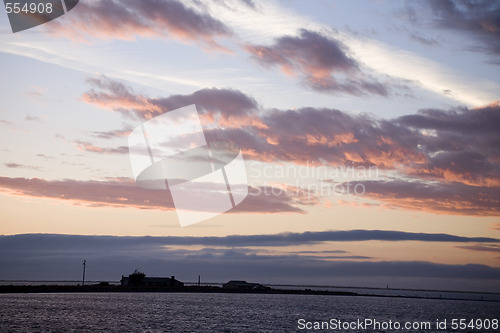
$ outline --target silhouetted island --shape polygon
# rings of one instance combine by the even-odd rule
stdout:
[[[120,285],[113,285],[107,282],[102,282],[95,284],[85,284],[83,280],[81,285],[0,285],[0,293],[60,293],[83,292],[170,292],[215,293],[249,293],[290,294],[333,295],[355,296],[359,294],[352,292],[317,290],[305,289],[301,290],[287,289],[277,289],[258,283],[254,283],[238,280],[230,280],[221,287],[209,285],[201,285],[199,281],[197,285],[188,285],[176,279],[175,276],[167,277],[145,277],[147,275],[137,270],[130,275],[121,277]]]
[[[83,292],[156,292],[160,293],[165,292],[220,293],[256,293],[263,294],[267,293],[272,294],[297,294],[320,295],[334,295],[355,296],[360,294],[350,292],[332,291],[304,289],[303,290],[281,289],[276,289],[268,287],[255,289],[239,288],[226,288],[215,286],[198,285],[180,286],[176,287],[168,286],[142,285],[129,285],[125,286],[119,285],[113,285],[106,282],[97,284],[81,286],[82,285],[0,285],[0,293],[60,293]]]
[[[463,300],[459,298],[438,296],[440,297],[419,296],[374,294],[357,293],[349,291],[315,290],[309,288],[301,289],[278,289],[258,283],[250,282],[239,280],[231,280],[226,283],[222,284],[222,287],[211,285],[205,285],[190,283],[185,283],[175,279],[175,276],[167,277],[148,277],[143,273],[136,270],[126,278],[123,274],[119,285],[103,282],[92,284],[87,284],[82,281],[82,284],[68,285],[0,285],[0,294],[15,293],[78,293],[87,292],[91,293],[112,292],[139,293],[167,293],[171,292],[180,293],[244,293],[267,294],[282,294],[315,295],[355,296],[376,297],[417,298],[438,299]],[[473,301],[484,301],[499,302],[495,300],[485,300],[481,299],[467,299]]]

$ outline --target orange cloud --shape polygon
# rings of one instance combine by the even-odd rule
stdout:
[[[500,178],[498,178],[486,175],[476,174],[467,171],[461,172],[449,169],[436,167],[431,169],[427,169],[425,168],[411,168],[407,169],[407,174],[416,174],[429,176],[431,178],[439,179],[444,181],[451,182],[458,182],[469,185],[474,186],[496,187],[500,186]]]
[[[415,210],[437,214],[458,215],[481,216],[500,216],[500,188],[482,188],[459,183],[426,183],[419,181],[406,180],[376,181],[368,180],[361,182],[362,181],[350,182],[350,187],[360,183],[365,190],[363,197],[378,201],[386,207],[394,209]]]
[[[104,103],[115,99],[132,108],[116,110],[125,114],[144,118],[144,109],[153,109],[152,114],[160,110],[165,112],[191,104],[196,104],[202,120],[209,125],[206,134],[208,140],[230,142],[241,148],[246,159],[274,163],[286,162],[301,165],[318,164],[330,166],[374,167],[390,171],[397,171],[401,178],[398,186],[374,184],[379,191],[369,191],[367,196],[380,202],[386,207],[412,210],[416,209],[437,213],[472,215],[497,215],[496,205],[500,205],[497,191],[500,186],[500,156],[498,151],[500,107],[495,105],[477,109],[437,110],[422,110],[415,114],[388,120],[373,118],[364,114],[354,115],[333,109],[308,107],[292,110],[262,109],[254,99],[236,90],[211,88],[200,90],[188,95],[175,95],[164,98],[153,99],[134,94],[131,89],[106,78],[88,80],[95,88],[93,102],[98,103],[102,93]],[[102,148],[80,140],[78,148],[98,153],[117,153],[111,148]],[[145,106],[133,104],[145,101]]]

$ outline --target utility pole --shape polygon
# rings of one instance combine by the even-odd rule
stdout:
[[[201,279],[201,275],[199,275],[198,280],[198,286],[200,286]]]
[[[84,260],[83,263],[83,273],[82,286],[84,286],[85,282],[85,276],[86,264],[86,260]]]

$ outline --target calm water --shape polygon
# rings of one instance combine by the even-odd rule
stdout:
[[[391,298],[302,295],[217,294],[158,293],[72,293],[68,294],[0,294],[0,332],[192,332],[304,332],[309,330],[299,330],[298,320],[302,318],[304,322],[327,321],[333,318],[348,321],[370,318],[382,323],[390,320],[400,322],[429,321],[433,324],[432,329],[426,331],[451,332],[450,327],[446,330],[435,330],[435,321],[447,319],[449,325],[453,318],[475,319],[480,318],[498,319],[500,314],[500,303],[494,302]],[[336,332],[363,331],[357,330],[322,330]],[[367,329],[366,332],[394,331]],[[460,330],[476,332],[485,330],[469,330]]]

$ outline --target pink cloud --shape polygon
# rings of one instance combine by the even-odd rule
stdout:
[[[113,110],[121,112],[130,117],[135,116],[145,119],[149,119],[159,114],[163,113],[162,109],[158,106],[150,102],[148,98],[138,94],[135,94],[133,90],[122,83],[109,79],[104,76],[99,76],[101,77],[90,78],[86,80],[93,88],[83,94],[80,98],[83,102],[96,105],[101,108],[109,110]]]
[[[274,44],[268,46],[258,45],[248,45],[244,48],[257,62],[265,67],[279,67],[286,75],[300,78],[305,85],[319,92],[336,93],[344,93],[355,95],[375,94],[384,96],[388,94],[387,88],[383,85],[362,72],[361,67],[354,59],[349,56],[347,48],[339,41],[325,36],[317,32],[301,29],[299,36],[284,36],[276,39]]]
[[[221,22],[208,14],[197,11],[176,0],[123,0],[119,1],[109,0],[97,0],[89,2],[80,2],[76,10],[72,11],[66,20],[54,20],[45,26],[48,32],[54,35],[68,38],[72,40],[89,42],[93,39],[101,39],[108,40],[113,39],[132,40],[138,37],[159,37],[199,43],[207,49],[226,50],[215,39],[219,37],[230,36],[231,32],[229,28]]]
[[[84,181],[67,179],[61,180],[53,180],[0,177],[0,190],[8,195],[34,197],[68,201],[77,204],[81,204],[93,207],[127,207],[143,209],[174,210],[174,205],[169,191],[139,188],[132,179],[122,178],[103,181]],[[251,187],[249,190],[250,194],[236,209],[229,211],[233,213],[303,213],[301,200],[294,197],[285,192],[271,191],[267,193],[279,193],[275,195],[264,195],[263,189]]]

